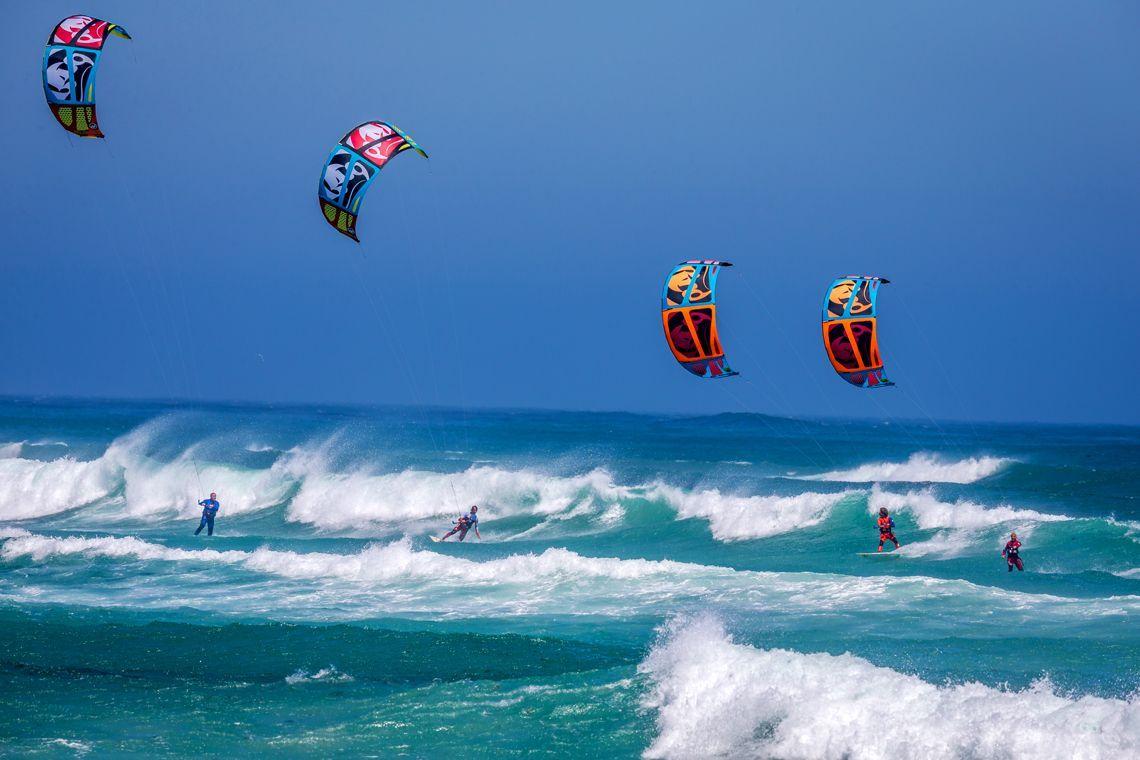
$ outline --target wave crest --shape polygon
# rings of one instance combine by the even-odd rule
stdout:
[[[906,462],[882,462],[865,464],[851,469],[833,471],[815,475],[803,476],[799,479],[840,482],[931,482],[965,484],[972,483],[994,475],[1015,460],[989,456],[973,457],[955,461],[946,461],[926,452],[920,452],[910,456]]]
[[[658,733],[644,756],[652,758],[746,756],[853,759],[882,757],[885,747],[904,748],[905,756],[994,758],[1017,757],[1054,758],[1132,756],[1140,751],[1140,701],[1092,697],[1069,698],[1057,695],[1045,679],[1022,691],[1005,691],[978,683],[938,686],[850,655],[806,654],[784,650],[765,650],[734,643],[717,620],[706,617],[678,625],[638,668],[653,684],[642,704],[657,712]]]
[[[856,493],[850,490],[837,493],[804,493],[787,496],[769,495],[743,496],[723,495],[716,489],[693,492],[659,483],[648,490],[647,496],[664,500],[676,509],[680,519],[702,518],[708,520],[714,538],[725,541],[761,538],[776,535],[819,524],[829,516],[833,508],[844,499]]]

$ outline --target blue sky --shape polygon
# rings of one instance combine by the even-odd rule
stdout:
[[[190,12],[163,2],[43,2],[8,7],[0,59],[0,85],[5,95],[0,320],[0,393],[14,394],[569,408],[1015,420],[1140,422],[1135,393],[1140,224],[1139,6],[1134,3],[546,3],[206,2]],[[99,71],[98,100],[106,142],[71,138],[54,122],[43,100],[38,70],[43,44],[54,22],[77,11],[123,23],[135,40],[111,39]],[[737,380],[701,381],[677,367],[663,341],[658,310],[661,282],[673,263],[693,256],[735,261],[721,281],[721,331]],[[326,227],[314,199],[322,161],[344,131],[369,118],[389,119],[413,135],[432,155],[430,162],[408,154],[391,163],[365,201],[358,246]],[[832,276],[874,272],[894,281],[880,294],[881,342],[895,389],[860,392],[833,376],[821,346],[818,309]]]

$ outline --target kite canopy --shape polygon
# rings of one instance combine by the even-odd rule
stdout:
[[[409,136],[393,125],[380,121],[368,121],[356,127],[346,134],[331,152],[322,171],[318,197],[320,208],[328,223],[343,234],[359,242],[355,228],[361,202],[374,179],[391,158],[410,148],[426,158],[428,154]]]
[[[53,114],[65,129],[82,137],[103,138],[103,134],[98,125],[95,106],[95,77],[102,49],[109,36],[131,39],[125,29],[114,23],[84,15],[76,15],[65,19],[56,25],[46,44],[43,61],[43,84],[47,102]]]
[[[835,371],[851,384],[865,388],[873,388],[895,385],[884,376],[882,360],[879,351],[877,331],[877,290],[881,284],[886,284],[890,280],[869,276],[850,276],[834,280],[826,291],[822,315],[822,333],[826,352]]]
[[[721,267],[733,266],[728,262],[705,260],[690,260],[682,263],[673,268],[665,281],[662,298],[662,317],[665,336],[673,355],[684,368],[697,376],[709,378],[727,377],[740,374],[728,368],[718,337],[716,307],[716,293],[718,274]]]

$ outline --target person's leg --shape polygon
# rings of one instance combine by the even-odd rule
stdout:
[[[890,535],[890,539],[894,544],[896,548],[897,549],[900,545],[897,539],[892,532]]]
[[[467,533],[469,528],[468,527],[464,527],[460,532],[459,536],[458,541],[462,542],[464,539]]]
[[[1016,561],[1016,565],[1019,572],[1022,572],[1024,568],[1023,567],[1023,562],[1019,557],[1014,561]]]
[[[1012,571],[1014,567],[1014,560],[1011,558],[1007,560],[1007,572],[1012,572]]]
[[[214,517],[209,517],[208,520],[208,536],[212,536],[214,528]]]
[[[206,524],[206,519],[203,517],[201,520],[199,525],[197,529],[194,533],[194,535],[198,536]]]

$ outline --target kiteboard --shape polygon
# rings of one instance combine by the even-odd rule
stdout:
[[[435,536],[429,536],[430,540],[437,543],[442,541],[443,540],[439,537]]]
[[[896,551],[882,552],[862,552],[858,553],[858,556],[865,557],[900,557],[900,552]]]

